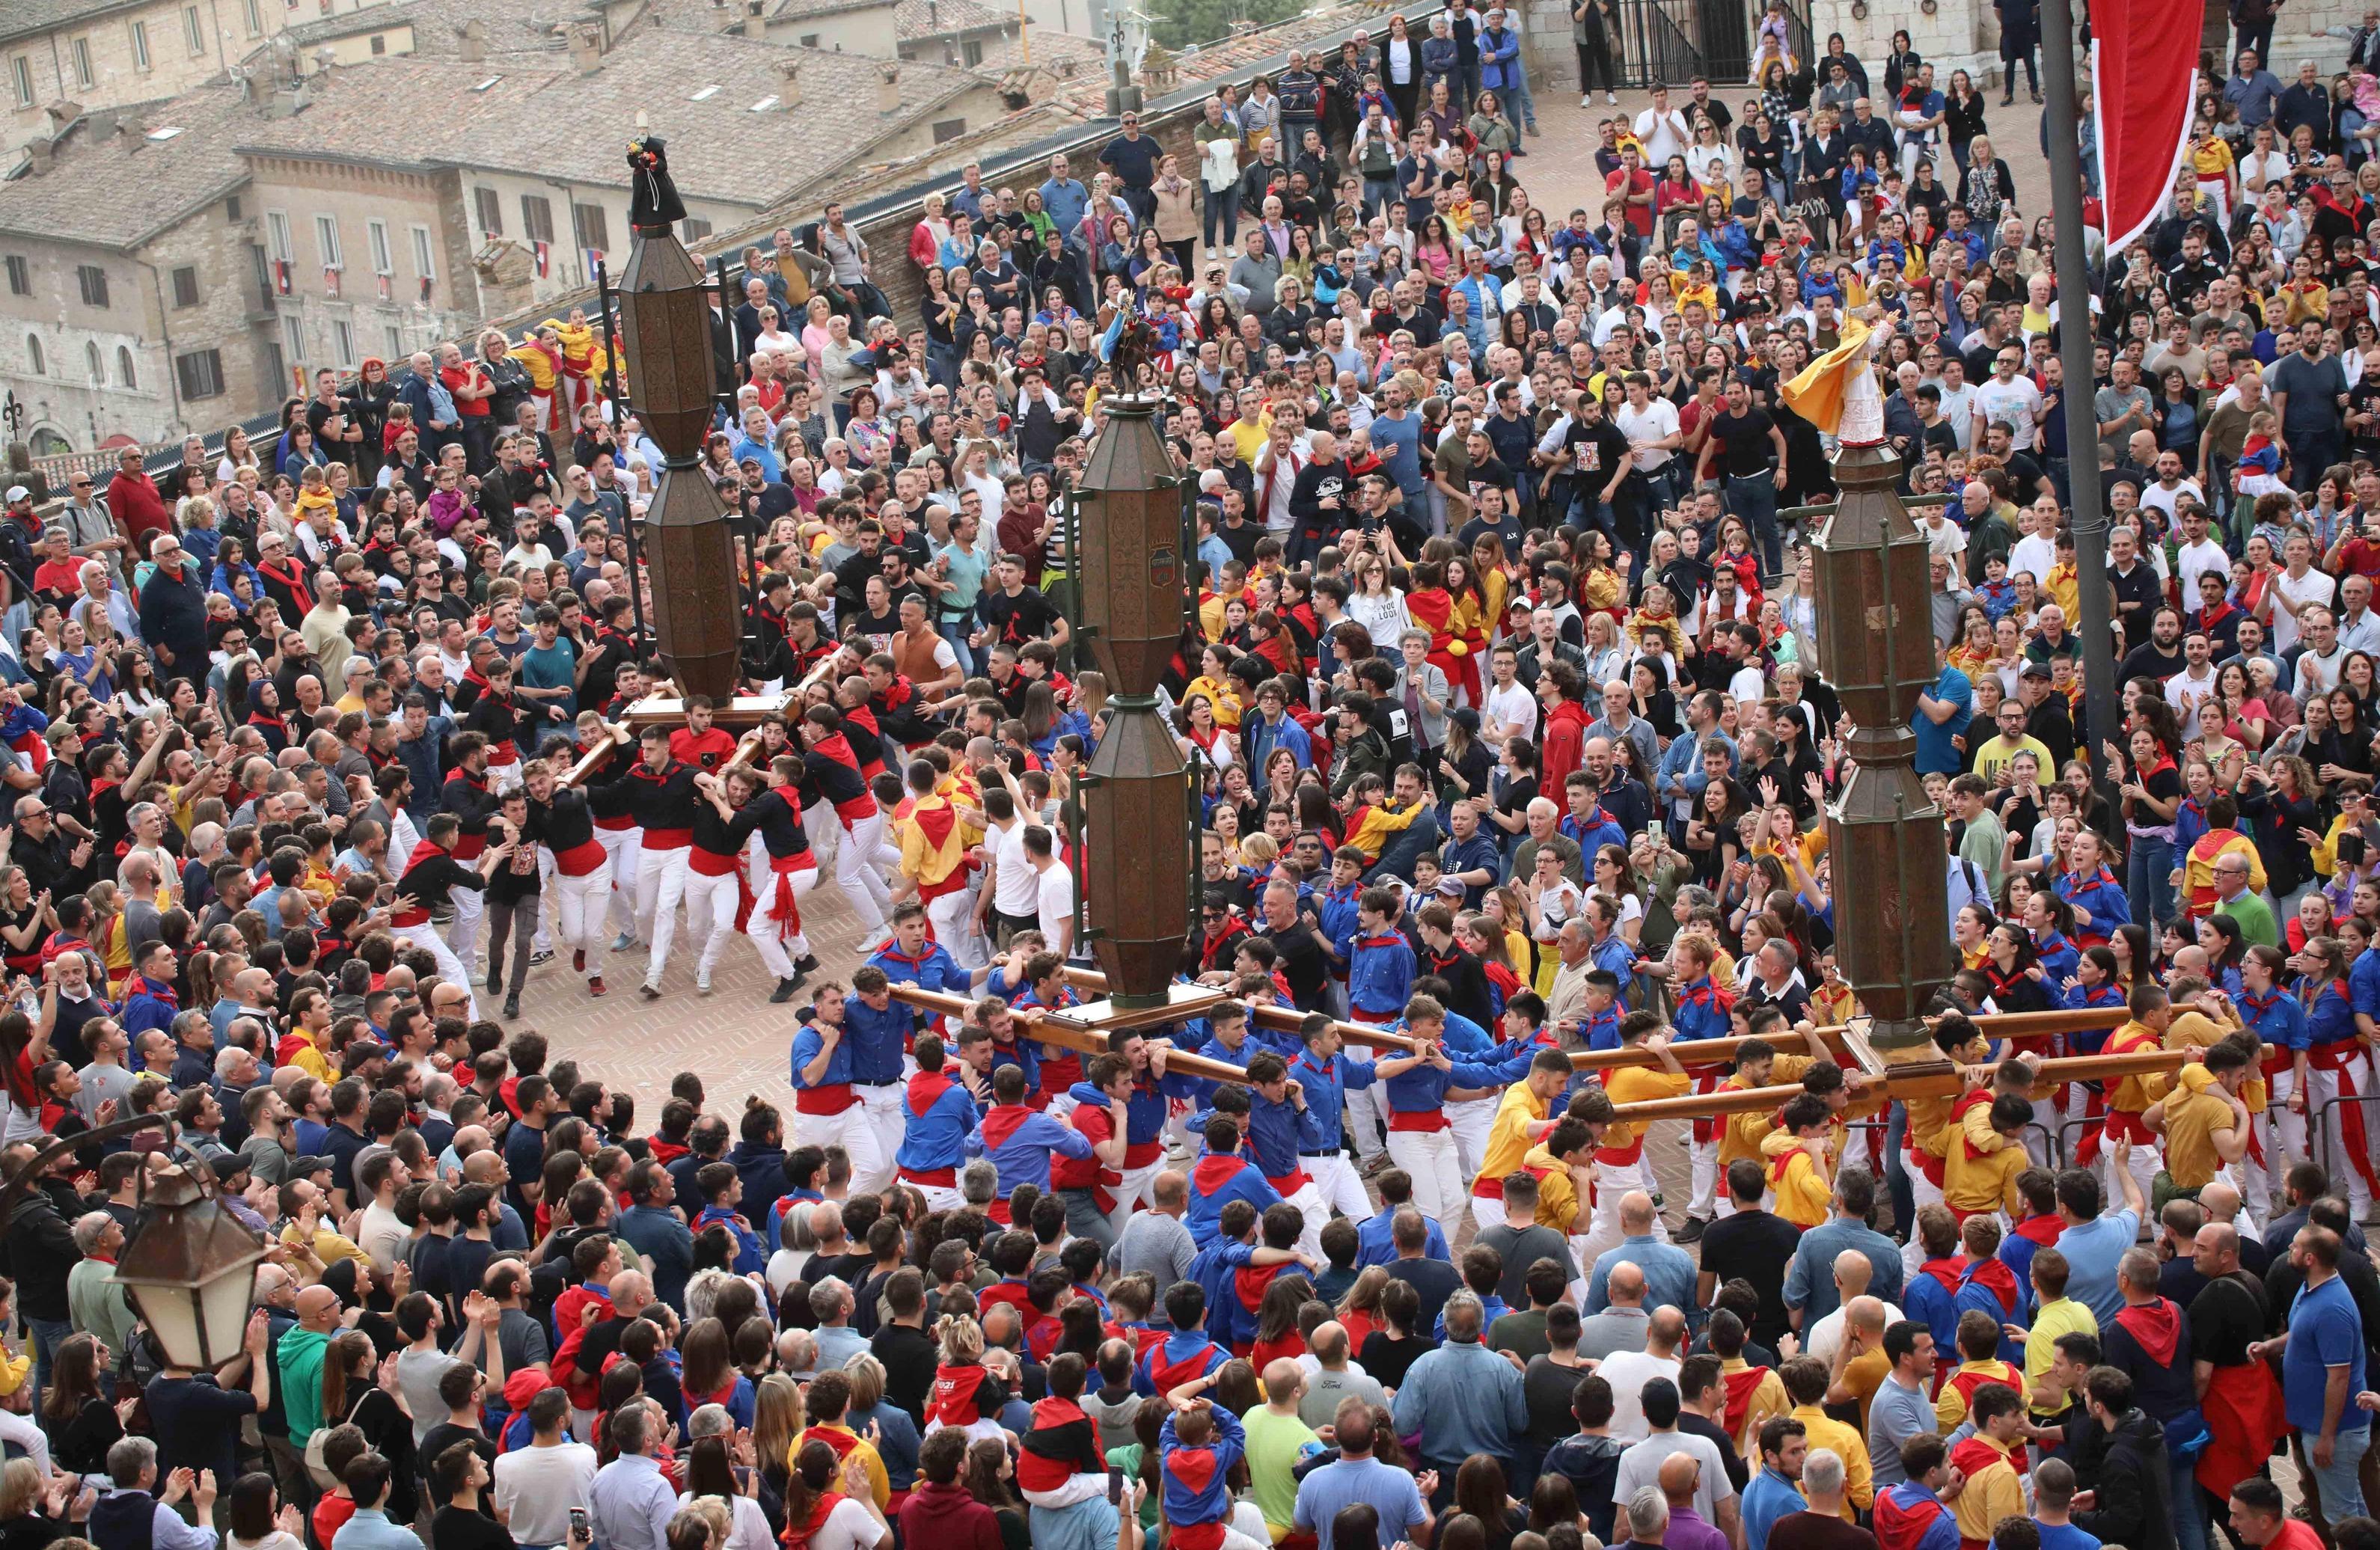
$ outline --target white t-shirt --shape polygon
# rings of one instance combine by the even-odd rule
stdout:
[[[1685,152],[1692,139],[1684,115],[1673,107],[1665,116],[1648,107],[1636,116],[1633,127],[1636,137],[1645,149],[1644,164],[1657,173],[1666,166],[1670,156]]]
[[[1960,451],[1972,451],[1973,408],[1975,390],[1973,384],[1962,382],[1956,389],[1938,383],[1941,394],[1940,412],[1952,430]]]
[[[2042,394],[2030,378],[2021,374],[2004,384],[1996,376],[1976,387],[1974,394],[1975,414],[1987,425],[2006,419],[2014,430],[2013,447],[2021,451],[2034,450]]]
[[[2270,586],[2277,599],[2272,611],[2270,649],[2277,655],[2284,654],[2298,642],[2301,633],[2296,613],[2310,604],[2333,606],[2336,591],[2336,579],[2321,570],[2310,567],[2303,578],[2293,578],[2286,569],[2273,575]]]
[[[1499,688],[1491,684],[1486,692],[1486,708],[1490,719],[1518,730],[1515,734],[1534,743],[1541,708],[1535,696],[1516,679],[1510,686]]]
[[[1071,928],[1074,905],[1074,892],[1070,871],[1062,865],[1054,864],[1038,874],[1037,902],[1038,926],[1052,944],[1060,939],[1060,931]]]
[[[1666,399],[1650,397],[1643,410],[1624,402],[1613,416],[1615,425],[1634,448],[1680,434],[1680,422],[1675,406]],[[1636,451],[1636,468],[1648,475],[1666,466],[1676,454],[1670,449]]]
[[[2194,607],[2199,599],[2198,580],[2202,574],[2211,570],[2228,583],[2230,574],[2230,560],[2223,548],[2210,539],[2180,548],[2177,560],[2181,596]]]
[[[835,1508],[820,1528],[810,1535],[809,1543],[813,1550],[872,1550],[880,1542],[890,1537],[870,1512],[856,1499],[845,1497]]]
[[[2187,670],[2166,680],[2165,697],[2180,715],[2182,722],[2181,734],[2185,740],[2201,736],[2198,720],[2199,707],[2215,694],[2216,675],[2211,666],[2203,678],[2194,678]]]
[[[2185,495],[2201,504],[2204,504],[2204,491],[2195,479],[2185,478],[2170,490],[2166,490],[2160,481],[2153,480],[2141,491],[2140,503],[2143,506],[2162,512],[2170,518],[2174,514],[2178,501]]]
[[[1842,1309],[1839,1309],[1818,1321],[1810,1333],[1806,1353],[1821,1361],[1830,1362],[1842,1338],[1843,1317]],[[1904,1316],[1899,1308],[1888,1302],[1885,1306],[1885,1319],[1888,1327]]]
[[[2029,572],[2037,582],[2044,580],[2056,564],[2056,547],[2053,541],[2034,533],[2022,537],[2012,548],[2009,556],[2008,574],[2012,576],[2021,571]]]
[[[1040,886],[1023,844],[1026,823],[1020,816],[1003,833],[994,824],[990,833],[995,868],[994,908],[1003,914],[1021,918],[1038,912]]]
[[[1609,1434],[1633,1444],[1645,1441],[1650,1432],[1641,1408],[1641,1390],[1646,1381],[1657,1376],[1676,1383],[1682,1367],[1682,1359],[1658,1357],[1645,1351],[1620,1351],[1605,1358],[1597,1374],[1609,1383],[1614,1405]],[[1721,1483],[1728,1480],[1723,1468],[1715,1471],[1706,1469],[1706,1477],[1716,1471]],[[1682,1436],[1677,1439],[1682,1451],[1695,1438]]]
[[[495,1507],[509,1513],[509,1529],[519,1544],[559,1544],[568,1538],[570,1508],[589,1507],[591,1485],[598,1467],[595,1450],[583,1443],[566,1442],[551,1448],[530,1446],[502,1454],[492,1469]]]

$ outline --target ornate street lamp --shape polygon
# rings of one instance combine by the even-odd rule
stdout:
[[[267,1253],[267,1244],[227,1210],[212,1169],[194,1155],[188,1165],[171,1163],[162,1152],[144,1155],[138,1206],[146,1219],[119,1256],[114,1279],[121,1284],[163,1348],[168,1365],[188,1371],[212,1370],[241,1350],[253,1300],[256,1267]],[[11,1218],[17,1202],[52,1162],[78,1149],[157,1128],[153,1116],[134,1116],[46,1144],[13,1171],[0,1189],[0,1224]]]
[[[159,1341],[171,1366],[191,1371],[212,1371],[241,1350],[253,1300],[256,1267],[266,1253],[266,1244],[225,1207],[211,1169],[168,1165],[151,1175],[140,1202],[152,1216],[120,1255],[114,1276]]]

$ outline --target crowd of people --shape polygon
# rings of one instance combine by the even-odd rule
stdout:
[[[31,1178],[6,1221],[0,1550],[759,1550],[905,1545],[1488,1550],[2057,1550],[2379,1545],[2380,1275],[2367,1253],[2379,988],[2379,309],[2369,279],[2371,34],[2337,89],[2208,71],[2191,158],[2149,236],[2064,289],[1963,71],[1940,83],[1900,35],[1871,80],[1841,36],[1799,61],[1779,10],[1760,19],[1753,96],[1694,79],[1599,126],[1589,188],[1526,183],[1540,139],[1512,18],[1459,1],[1205,103],[1183,158],[1130,113],[1093,157],[931,197],[904,252],[876,252],[838,205],[741,253],[743,302],[713,315],[722,406],[702,461],[737,523],[746,688],[785,698],[750,727],[693,697],[681,725],[628,728],[627,708],[665,681],[629,540],[664,459],[601,389],[622,363],[582,312],[317,381],[271,438],[190,439],[177,466],[8,493],[0,524],[4,1162]],[[1942,810],[1955,966],[1932,1037],[1959,1090],[1892,1100],[1824,1031],[1860,1010],[1839,971],[1825,808],[1854,773],[1817,626],[1814,555],[1833,449],[1782,388],[1859,324],[1875,331],[1886,438],[1929,551],[1940,672],[1912,709],[1919,770]],[[1137,393],[1196,498],[1193,599],[1163,700],[1197,783],[1199,914],[1180,973],[1223,994],[1194,1022],[1088,1041],[1051,1023],[1082,962],[1074,799],[1107,725],[1108,687],[1070,629],[1086,454]],[[625,961],[657,1001],[675,947],[699,995],[753,954],[791,1045],[784,1089],[742,1098],[679,1074],[656,1114],[521,1016],[530,981],[561,1023]],[[167,1142],[269,1242],[244,1350],[212,1374],[176,1369],[112,1276]],[[2069,500],[2076,454],[2102,470],[2122,725],[2089,724]],[[2059,309],[2095,324],[2095,447],[2069,448]],[[2184,1050],[2172,1072],[2046,1084],[2045,1056]],[[1747,1111],[1650,1126],[1622,1105],[1756,1089]],[[2003,1038],[1985,1014],[2062,1010],[2095,1027]],[[830,877],[852,921],[814,942],[803,911]],[[1583,67],[1617,20],[1591,3],[1576,16]]]

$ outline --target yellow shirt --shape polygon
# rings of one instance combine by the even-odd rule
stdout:
[[[318,1225],[312,1239],[313,1253],[326,1266],[341,1259],[367,1260],[368,1256],[359,1246],[330,1228]],[[283,1227],[280,1235],[285,1244],[295,1247],[306,1241],[304,1235],[294,1221]]]
[[[1763,1144],[1774,1131],[1775,1111],[1769,1108],[1729,1115],[1719,1137],[1717,1165],[1723,1182],[1726,1169],[1736,1160],[1765,1161]],[[1799,1081],[1814,1062],[1809,1056],[1779,1055],[1775,1058],[1770,1074],[1762,1086],[1783,1086]],[[1740,1074],[1731,1076],[1718,1087],[1720,1092],[1747,1090],[1753,1085]]]
[[[1241,462],[1253,468],[1258,454],[1269,441],[1271,419],[1269,411],[1261,412],[1254,422],[1239,418],[1224,428],[1224,433],[1230,436],[1237,447]]]
[[[836,1423],[805,1429],[793,1439],[788,1451],[788,1468],[797,1459],[804,1444],[814,1433],[837,1433],[847,1438],[854,1438],[846,1451],[856,1451],[862,1458],[879,1509],[890,1503],[889,1477],[878,1450],[863,1438],[856,1438],[848,1426]]]
[[[1615,1106],[1683,1096],[1692,1086],[1692,1079],[1683,1072],[1673,1073],[1661,1067],[1621,1067],[1608,1072],[1603,1082],[1608,1095]],[[1608,1128],[1602,1146],[1610,1151],[1625,1151],[1638,1144],[1648,1122],[1616,1121]]]
[[[2107,1097],[2108,1108],[2136,1114],[2143,1113],[2162,1096],[2170,1080],[2163,1072],[2133,1074],[2123,1077]],[[2164,1047],[2161,1035],[2136,1021],[2129,1021],[2107,1038],[2102,1053],[2114,1054],[2138,1049],[2152,1049]]]
[[[1532,1126],[1546,1120],[1548,1102],[1537,1097],[1525,1080],[1510,1085],[1498,1105],[1477,1174],[1479,1180],[1500,1181],[1506,1174],[1518,1170],[1533,1144]]]
[[[2024,1496],[2013,1465],[2005,1459],[2011,1446],[1978,1433],[1976,1437],[2004,1457],[1969,1475],[1964,1487],[1953,1504],[1956,1527],[1962,1540],[1989,1542],[1995,1526],[2004,1518],[2026,1516]]]
[[[2015,1192],[2014,1180],[2030,1163],[2025,1148],[2010,1144],[1990,1124],[1990,1104],[1978,1102],[1959,1117],[1959,1134],[1949,1137],[1945,1153],[1945,1204],[1965,1212],[2007,1210],[2013,1216],[2022,1216],[2022,1203]]]
[[[2040,578],[2040,589],[2050,600],[2058,603],[2069,620],[2079,618],[2079,583],[2077,568],[2070,563],[2060,563],[2054,565],[2046,577]]]
[[[2164,1041],[2168,1049],[2204,1049],[2243,1026],[2236,1012],[2220,1023],[2194,1008],[2178,1012],[2169,1026]],[[2268,1090],[2260,1063],[2251,1065],[2240,1096],[2252,1116],[2266,1111]]]
[[[2224,1164],[2213,1139],[2217,1132],[2236,1130],[2237,1115],[2215,1075],[2203,1065],[2194,1063],[2185,1066],[2179,1074],[2177,1091],[2166,1097],[2164,1108],[2166,1168],[2175,1187],[2185,1190],[2198,1189],[2212,1181]]]
[[[1870,1404],[1890,1370],[1891,1361],[1881,1349],[1866,1350],[1845,1364],[1843,1380],[1852,1390],[1858,1403],[1863,1435],[1866,1427]]]
[[[1969,1417],[1968,1397],[1955,1386],[1954,1380],[1961,1374],[1981,1374],[1992,1381],[2017,1387],[2022,1382],[2012,1364],[1993,1358],[1981,1362],[1962,1362],[1943,1383],[1936,1398],[1935,1411],[1938,1430],[1947,1436]]]
[[[317,1047],[308,1044],[295,1052],[288,1062],[300,1068],[316,1080],[330,1083],[336,1080],[336,1074],[324,1055]]]
[[[1842,1515],[1846,1521],[1854,1521],[1854,1509],[1864,1512],[1872,1508],[1875,1495],[1869,1456],[1861,1432],[1827,1415],[1817,1405],[1803,1405],[1791,1410],[1790,1417],[1804,1425],[1808,1447],[1827,1447],[1836,1452],[1845,1463],[1847,1488]]]
[[[2033,1318],[2026,1344],[2024,1366],[2027,1394],[2031,1396],[2031,1408],[2035,1415],[2046,1415],[2058,1407],[2050,1399],[2046,1378],[2057,1357],[2056,1340],[2068,1334],[2080,1333],[2096,1338],[2099,1332],[2095,1317],[2089,1306],[2070,1298],[2042,1304]]]

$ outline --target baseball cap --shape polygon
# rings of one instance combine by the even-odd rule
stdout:
[[[2020,678],[2037,678],[2048,681],[2052,676],[2051,671],[2045,662],[2027,662],[2020,672]]]
[[[1458,878],[1442,876],[1436,884],[1436,890],[1439,895],[1449,898],[1461,898],[1466,893],[1466,887]]]
[[[6,499],[10,504],[30,499],[31,492],[28,487],[21,483],[9,487],[6,493]]]
[[[316,1155],[303,1155],[293,1158],[287,1176],[293,1180],[304,1177],[318,1171],[329,1169],[334,1166],[331,1158]]]

